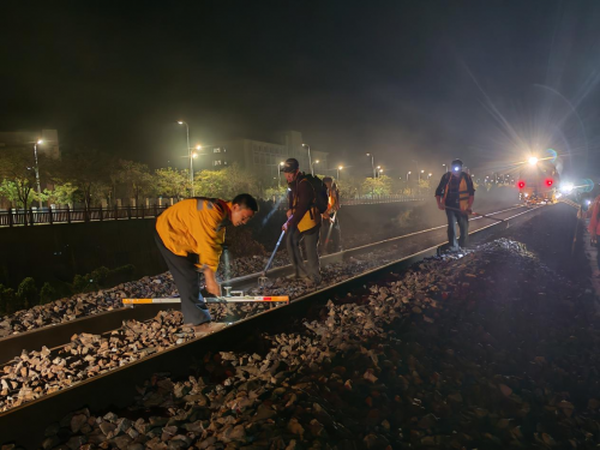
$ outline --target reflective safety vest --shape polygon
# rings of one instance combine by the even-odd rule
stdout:
[[[314,198],[309,208],[300,221],[297,226],[298,229],[301,233],[309,230],[317,226],[320,222],[320,213],[314,205]],[[297,191],[294,196],[292,210],[292,215],[295,211],[298,199]],[[298,184],[305,182],[308,183],[307,179],[303,177]]]
[[[339,196],[339,192],[336,187],[335,188],[333,184],[332,186],[328,191],[328,212],[334,211],[332,212],[334,212],[338,211],[340,207]]]
[[[466,211],[468,208],[469,193],[468,189],[467,180],[468,175],[464,172],[461,172],[460,178],[459,191],[458,193],[459,197],[459,205],[461,211]],[[445,204],[449,189],[451,180],[453,175],[450,175],[444,190],[443,204]]]

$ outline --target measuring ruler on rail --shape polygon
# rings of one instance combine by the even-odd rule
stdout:
[[[207,303],[237,303],[260,302],[283,302],[289,305],[289,296],[230,296],[228,297],[207,297],[203,299]],[[138,298],[134,299],[130,298],[126,298],[121,301],[125,305],[135,305],[158,304],[174,304],[181,303],[181,298]]]

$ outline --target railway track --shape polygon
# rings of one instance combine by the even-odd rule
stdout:
[[[173,306],[156,304],[139,307],[127,307],[82,317],[65,323],[49,325],[13,335],[0,339],[0,365],[5,364],[20,355],[22,351],[39,350],[44,346],[52,349],[68,343],[73,335],[83,333],[100,334],[119,328],[123,321],[130,320],[144,321],[153,318],[160,311],[173,308]],[[433,242],[439,238],[444,239],[446,225],[441,225],[373,243],[352,248],[338,253],[330,254],[321,257],[322,265],[343,262],[351,258],[389,247],[391,245],[408,243],[409,253],[418,249],[410,241],[426,236],[431,236]],[[226,285],[231,286],[232,290],[241,290],[246,291],[256,287],[261,273],[253,273],[231,279]],[[285,277],[293,272],[290,265],[270,269],[269,278]],[[486,213],[492,215],[515,213],[527,209],[520,205],[502,210]],[[471,219],[471,232],[475,231],[479,225],[490,222],[487,218],[475,217]]]
[[[390,271],[399,271],[426,257],[434,255],[438,246],[446,241],[444,225],[344,251],[322,258],[323,265],[340,262],[375,251],[392,248],[398,252],[391,262],[333,285],[308,294],[296,299],[288,306],[259,313],[236,323],[217,333],[198,338],[100,375],[80,382],[70,387],[9,410],[0,414],[0,435],[4,441],[15,441],[29,448],[39,445],[46,427],[70,411],[86,406],[96,410],[102,410],[110,406],[122,407],[131,401],[135,386],[156,372],[168,371],[174,376],[185,375],[190,362],[206,351],[234,347],[240,344],[240,336],[249,336],[278,324],[286,323],[304,314],[310,307],[322,304],[329,299],[339,297],[383,276]],[[139,320],[146,315],[154,315],[159,308],[144,307],[132,309],[128,308],[98,315],[61,325],[24,333],[33,345],[49,345],[40,339],[58,330],[65,336],[70,336],[75,328],[89,333],[91,323],[98,332],[108,332],[113,324],[125,320],[122,315]],[[470,225],[472,238],[477,242],[487,239],[496,231],[502,231],[505,225],[482,218],[473,218]],[[529,218],[542,208],[531,209],[520,206],[490,213],[510,224]],[[230,284],[236,289],[246,290],[255,287],[259,273],[233,279]],[[275,269],[270,273],[271,278],[280,277],[290,274],[291,268],[287,266]]]

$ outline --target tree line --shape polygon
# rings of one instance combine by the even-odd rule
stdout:
[[[12,207],[27,209],[41,201],[43,205],[67,205],[82,204],[87,208],[103,205],[114,206],[118,199],[132,199],[136,206],[146,198],[173,198],[178,200],[191,196],[191,186],[188,170],[167,167],[151,170],[148,165],[139,162],[117,158],[95,150],[66,150],[58,160],[39,154],[39,175],[43,189],[38,193],[36,182],[36,168],[31,154],[21,149],[3,149],[0,161],[0,197]],[[219,170],[204,170],[196,173],[194,179],[194,195],[229,199],[241,192],[248,192],[260,198],[269,199],[285,195],[287,186],[284,181],[273,180],[273,186],[265,186],[261,179],[253,173],[235,164]],[[338,182],[341,194],[351,198],[359,197],[386,196],[397,194],[412,195],[429,188],[429,181],[421,180],[418,185],[413,186],[385,175],[376,178],[352,177],[346,172],[343,180]]]

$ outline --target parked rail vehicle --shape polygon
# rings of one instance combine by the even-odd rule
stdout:
[[[529,205],[551,204],[556,202],[556,195],[559,184],[559,176],[555,166],[552,162],[542,160],[534,163],[530,163],[521,170],[517,184],[519,191],[519,200]]]

